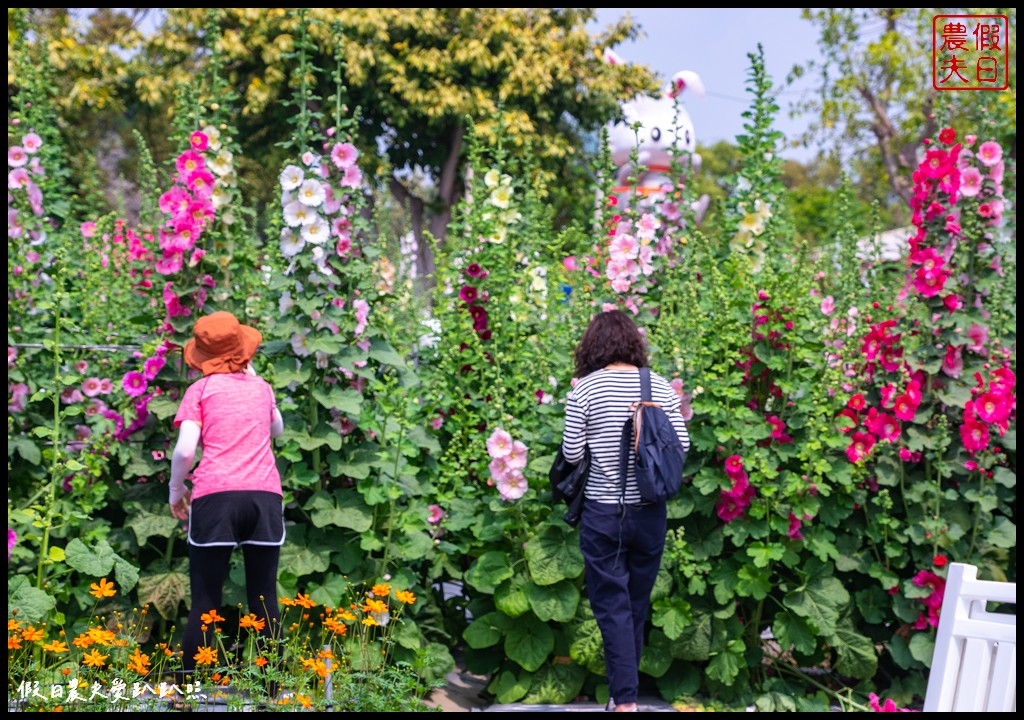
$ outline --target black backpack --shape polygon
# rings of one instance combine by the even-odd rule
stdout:
[[[650,368],[643,366],[640,370],[641,400],[630,405],[631,415],[624,425],[620,441],[620,474],[624,493],[629,451],[632,447],[635,458],[635,474],[643,502],[663,502],[673,497],[681,487],[686,456],[686,451],[665,410],[652,400]]]

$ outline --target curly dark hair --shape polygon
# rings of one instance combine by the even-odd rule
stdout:
[[[638,327],[628,315],[619,309],[604,311],[593,317],[574,351],[575,369],[575,377],[581,378],[612,363],[619,362],[642,367],[648,363],[646,342]]]

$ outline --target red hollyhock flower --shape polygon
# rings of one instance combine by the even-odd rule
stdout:
[[[947,127],[940,131],[938,138],[941,143],[948,145],[953,144],[956,140],[956,133],[953,128]]]
[[[943,567],[947,564],[948,560],[946,556],[942,555],[935,555],[933,559],[933,564],[937,567]]]

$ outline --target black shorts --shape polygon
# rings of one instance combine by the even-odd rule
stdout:
[[[265,491],[223,491],[200,497],[192,502],[189,515],[188,544],[201,547],[250,545],[282,546],[285,539],[282,495]]]

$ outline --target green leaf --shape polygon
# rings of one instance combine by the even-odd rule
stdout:
[[[143,509],[138,509],[129,513],[125,525],[132,529],[140,546],[144,546],[150,537],[168,538],[177,528],[180,521],[168,514],[160,514],[149,512]]]
[[[909,651],[913,658],[927,667],[931,667],[932,658],[934,653],[935,646],[934,637],[931,633],[925,632],[918,632],[909,640]]]
[[[739,675],[744,665],[743,655],[745,647],[741,640],[735,639],[730,641],[725,651],[714,654],[708,664],[706,672],[708,677],[726,685],[731,684]]]
[[[406,365],[406,360],[387,343],[379,340],[374,340],[371,345],[369,352],[369,357],[383,364],[392,366],[398,368],[404,368]]]
[[[353,388],[343,388],[336,385],[331,387],[328,393],[319,388],[313,390],[312,395],[323,407],[353,416],[358,416],[363,400],[362,394]]]
[[[163,420],[167,418],[172,417],[177,413],[180,401],[176,401],[165,395],[161,395],[152,399],[147,405],[148,410],[158,419]]]
[[[574,532],[568,533],[554,525],[548,525],[544,530],[527,541],[524,550],[531,578],[538,585],[551,585],[566,580],[574,580],[582,575],[584,567],[583,557],[579,549],[578,535]]]
[[[502,551],[491,551],[483,554],[470,566],[465,575],[466,582],[479,591],[490,594],[494,592],[497,585],[514,574],[510,565],[508,553]]]
[[[748,545],[746,549],[747,555],[753,559],[755,567],[762,568],[768,567],[772,561],[781,559],[785,553],[785,549],[780,545],[773,544],[769,545],[761,542],[753,542]]]
[[[162,618],[174,621],[177,617],[177,610],[180,604],[188,597],[190,590],[190,582],[188,574],[173,572],[167,572],[150,575],[139,578],[138,585],[138,596],[141,606],[150,605],[155,608]]]
[[[575,626],[569,650],[570,657],[577,663],[591,672],[603,675],[605,671],[603,648],[603,640],[596,620],[589,619]]]
[[[39,465],[41,458],[41,453],[38,446],[27,437],[22,435],[17,435],[9,438],[9,448],[8,453],[9,457],[16,452],[25,460],[32,465]]]
[[[671,653],[671,641],[660,631],[654,629],[650,634],[642,650],[641,659],[639,667],[640,671],[655,678],[660,678],[668,671],[672,664],[673,659]]]
[[[694,610],[691,614],[693,620],[683,628],[678,637],[670,644],[672,656],[683,660],[694,661],[704,661],[711,657],[711,650],[713,623],[713,615],[707,612]]]
[[[114,567],[115,552],[105,540],[98,541],[95,549],[89,549],[79,538],[73,538],[65,548],[65,560],[70,567],[84,574],[94,577],[106,577]]]
[[[873,677],[878,668],[878,659],[873,643],[871,639],[855,631],[851,625],[844,623],[839,626],[834,634],[828,638],[838,653],[838,658],[836,664],[836,670],[839,674],[860,679],[865,679]]]
[[[18,610],[17,619],[30,623],[35,623],[49,618],[56,605],[56,600],[46,592],[31,585],[27,576],[18,575],[8,579],[8,613],[10,619],[12,610]]]
[[[771,590],[771,571],[766,568],[755,568],[749,565],[743,565],[737,573],[738,579],[736,590],[738,594],[759,600],[763,600]]]
[[[276,388],[282,388],[294,383],[301,385],[305,383],[311,376],[310,364],[306,364],[299,368],[296,367],[298,361],[294,358],[282,358],[274,363],[273,370],[273,386]]]
[[[55,562],[63,562],[65,558],[65,553],[63,548],[56,546],[51,546],[49,549],[48,554],[51,560]]]
[[[659,599],[652,604],[652,621],[655,626],[663,629],[666,636],[671,640],[679,638],[682,633],[693,621],[693,616],[690,603],[681,596],[676,595]]]
[[[373,523],[373,514],[359,493],[339,489],[331,493],[321,490],[313,494],[303,509],[310,514],[310,519],[314,527],[320,528],[329,526],[347,528],[359,533],[369,530]]]
[[[815,634],[805,621],[799,617],[791,613],[783,611],[777,614],[772,623],[772,632],[784,651],[793,649],[802,654],[809,655],[813,653],[817,644]]]
[[[463,638],[471,648],[478,649],[494,646],[500,642],[509,623],[508,619],[499,612],[490,612],[472,621],[461,634]]]
[[[754,705],[757,712],[797,712],[797,706],[792,697],[784,693],[773,691],[759,695],[755,698]]]
[[[537,671],[554,649],[554,633],[548,625],[534,616],[525,616],[510,624],[507,630],[504,647],[507,657],[517,663],[525,669],[532,672]]]
[[[528,694],[523,699],[523,703],[533,705],[559,705],[571,703],[581,692],[587,674],[585,669],[577,664],[549,664],[542,667],[533,675]]]
[[[985,537],[986,542],[994,547],[1010,549],[1016,547],[1016,527],[1014,523],[1005,517],[1000,516],[996,518],[992,528]]]
[[[1016,476],[1014,471],[1006,467],[1000,466],[993,471],[994,476],[993,478],[996,483],[1007,488],[1015,488],[1016,482]]]
[[[662,697],[669,698],[679,698],[694,695],[699,691],[703,680],[703,674],[700,668],[689,663],[674,662],[670,670],[657,678],[656,685]]]
[[[115,556],[114,563],[114,574],[118,585],[123,593],[129,593],[134,589],[139,578],[139,569],[130,562],[119,556]]]
[[[496,589],[494,595],[495,607],[509,617],[516,618],[530,611],[530,602],[527,596],[526,587],[531,584],[524,575],[520,574],[503,581]]]
[[[802,589],[789,593],[784,599],[783,604],[797,615],[806,618],[820,634],[827,636],[835,633],[840,610],[849,602],[849,594],[839,579],[832,576],[818,576],[808,581]]]
[[[488,688],[494,693],[497,701],[503,704],[508,704],[517,702],[526,696],[531,685],[532,673],[521,673],[521,677],[507,670],[500,673]]]
[[[545,622],[568,622],[575,616],[580,597],[579,591],[571,581],[565,580],[552,585],[538,585],[534,583],[528,583],[526,587],[526,595],[529,601],[530,608],[539,619]]]

